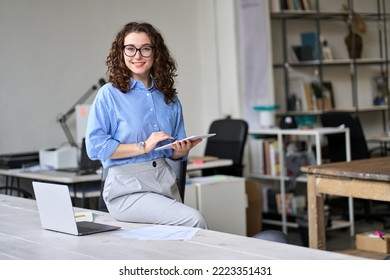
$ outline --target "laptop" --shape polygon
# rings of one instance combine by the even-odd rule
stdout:
[[[81,175],[96,174],[96,172],[100,167],[101,169],[101,164],[99,160],[92,160],[88,157],[86,149],[85,138],[83,138],[81,148],[80,160],[80,164],[78,168],[67,168],[57,169],[57,171],[70,172],[78,174],[76,175]]]
[[[76,222],[69,192],[68,186],[56,184],[37,182],[33,181],[33,187],[39,212],[42,228],[49,230],[80,236],[96,233],[116,230],[121,228],[116,226],[107,225],[91,222]]]

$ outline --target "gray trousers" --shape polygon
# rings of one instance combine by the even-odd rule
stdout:
[[[207,228],[206,222],[201,214],[196,210],[183,204],[181,201],[176,181],[176,177],[174,172],[164,159],[157,159],[157,160],[141,163],[110,167],[104,186],[103,197],[109,212],[116,220],[127,222],[175,225],[204,228]]]

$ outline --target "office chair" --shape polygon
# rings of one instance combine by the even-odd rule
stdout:
[[[215,136],[207,139],[205,151],[205,156],[212,156],[224,159],[230,159],[234,162],[232,166],[207,169],[202,171],[202,175],[206,176],[218,174],[237,176],[241,177],[243,173],[243,166],[242,162],[244,149],[248,133],[248,125],[246,121],[239,119],[233,119],[229,118],[216,120],[212,122],[209,129],[209,133],[215,133]]]
[[[187,164],[187,160],[176,160],[166,159],[167,163],[172,167],[175,172],[179,193],[182,200],[183,203],[184,201],[185,190],[186,178]],[[100,195],[98,205],[98,210],[101,211],[108,212],[106,205],[102,196],[104,187],[105,179],[108,173],[108,169],[103,169],[102,174]]]
[[[187,164],[187,160],[176,160],[166,159],[166,161],[173,169],[176,175],[176,179],[179,191],[180,196],[182,200],[182,202],[184,202],[185,188],[186,180]]]
[[[103,193],[105,181],[106,178],[108,173],[108,168],[104,168],[103,167],[101,176],[102,174],[100,185],[100,194],[98,204],[98,208],[97,210],[104,212],[108,212],[108,210],[103,198]]]
[[[344,125],[350,129],[351,156],[351,160],[368,159],[377,151],[381,148],[376,148],[369,150],[362,126],[358,116],[353,116],[347,112],[330,112],[320,115],[321,122],[324,127],[334,127]],[[333,134],[331,135],[327,135],[328,145],[328,157],[332,162],[345,161],[346,157],[345,137],[341,134]],[[373,205],[373,201],[367,200],[363,200],[364,216],[366,220],[373,218],[381,221],[385,224],[387,224],[385,217],[390,213],[378,213],[373,215],[372,211]]]
[[[336,127],[342,125],[349,128],[350,132],[351,154],[351,160],[366,159],[370,157],[370,152],[368,148],[367,142],[358,116],[353,116],[347,112],[328,112],[320,115],[321,122],[324,127]],[[343,134],[334,134],[326,136],[328,141],[328,155],[329,159],[333,162],[344,161],[346,160],[346,151],[345,138]]]
[[[280,231],[274,230],[264,230],[266,231],[261,231],[261,232],[253,236],[253,238],[270,241],[281,243],[288,244],[288,242],[287,235]]]

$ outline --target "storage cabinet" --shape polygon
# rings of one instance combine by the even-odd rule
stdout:
[[[191,178],[186,185],[185,194],[185,204],[200,211],[206,220],[209,229],[224,232],[247,236],[246,213],[248,202],[245,187],[245,178],[220,175],[215,176],[201,177]]]

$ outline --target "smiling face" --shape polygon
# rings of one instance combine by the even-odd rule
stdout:
[[[123,53],[123,57],[126,65],[128,69],[132,72],[132,78],[144,82],[145,86],[149,83],[149,78],[154,59],[152,45],[151,41],[149,37],[146,33],[142,32],[130,32],[124,39],[124,46],[126,46],[127,50],[124,49]],[[135,55],[128,57],[129,53],[132,55],[131,51],[133,51],[136,50]]]

